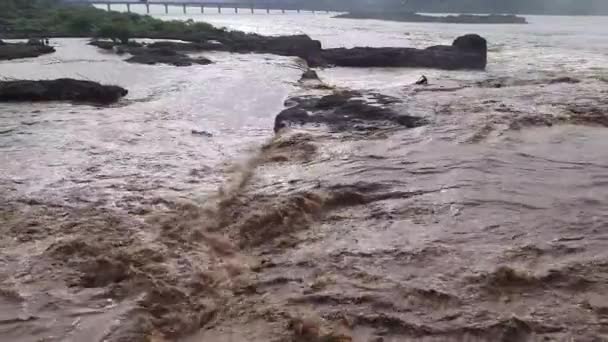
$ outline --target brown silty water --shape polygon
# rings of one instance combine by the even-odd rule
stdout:
[[[314,89],[296,81],[300,72],[296,62],[274,57],[218,55],[216,69],[196,69],[227,93],[246,84],[255,89],[239,109],[190,87],[202,81],[170,68],[128,70],[135,75],[151,70],[171,76],[184,87],[151,101],[151,89],[130,79],[123,82],[142,89],[117,108],[53,107],[50,113],[32,113],[33,107],[8,106],[3,112],[3,149],[0,258],[0,340],[15,341],[603,341],[606,337],[608,320],[606,233],[608,214],[608,108],[605,70],[595,66],[573,70],[569,61],[560,71],[548,68],[529,75],[506,70],[477,74],[424,71],[433,83],[425,88],[408,85],[422,71],[336,69],[322,72],[320,77],[335,89]],[[351,113],[332,123],[290,127],[272,135],[272,114],[278,114],[288,93],[315,100],[329,94],[344,94],[347,88],[359,90]],[[421,119],[411,129],[382,120],[353,120],[362,104]],[[231,109],[240,116],[229,125],[212,114]],[[231,83],[213,78],[221,74],[240,75],[253,67],[258,69]],[[215,135],[205,140],[189,131],[203,127]],[[276,96],[256,97],[262,89],[281,89]],[[31,124],[32,114],[40,114],[50,122]],[[256,122],[238,126],[248,116],[256,117]],[[509,59],[508,53],[495,52],[495,59]],[[99,62],[121,67],[121,60]],[[583,50],[578,59],[594,54]]]

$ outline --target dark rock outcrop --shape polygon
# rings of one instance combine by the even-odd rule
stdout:
[[[269,37],[252,35],[246,35],[240,38],[228,41],[222,41],[223,44],[229,47],[229,51],[234,52],[244,52],[267,53],[285,56],[294,56],[299,57],[307,61],[311,67],[323,64],[323,62],[320,58],[322,47],[320,41],[311,39],[308,35],[303,35]]]
[[[307,69],[302,75],[298,82],[301,87],[309,89],[326,90],[333,89],[333,87],[324,83],[319,77],[316,71],[311,69]]]
[[[225,50],[228,48],[221,43],[214,41],[208,41],[199,43],[195,43],[189,42],[188,43],[167,41],[156,41],[158,42],[153,42],[146,45],[148,48],[159,49],[170,49],[176,51],[188,52],[209,51],[220,51]]]
[[[52,53],[56,51],[53,47],[44,45],[42,42],[35,40],[31,40],[26,43],[9,43],[0,41],[0,60],[10,60],[24,58],[28,58],[37,57],[42,55]]]
[[[187,62],[188,57],[178,52],[183,51],[199,51],[216,50],[243,53],[267,53],[286,56],[295,56],[304,59],[310,67],[327,66],[363,67],[421,67],[447,69],[485,69],[487,61],[487,41],[478,35],[472,34],[463,36],[456,39],[451,46],[435,46],[424,49],[389,47],[381,48],[359,47],[348,49],[344,48],[322,49],[320,42],[305,35],[270,37],[242,34],[236,34],[229,38],[223,37],[219,40],[211,40],[187,43],[165,41],[152,43],[144,47],[136,47],[98,41],[90,43],[104,49],[115,49],[118,53],[126,52],[136,55],[147,55],[127,60],[131,62],[150,64],[163,63],[177,65],[206,64],[205,60],[192,60]],[[187,37],[170,37],[166,38],[188,40]]]
[[[158,64],[166,64],[176,66],[190,66],[194,64],[206,65],[212,63],[209,59],[203,57],[193,58],[188,56],[166,48],[158,49],[140,48],[135,50],[131,49],[126,51],[134,55],[126,60],[128,63],[135,63],[151,65]]]
[[[26,80],[4,81],[0,82],[0,102],[22,102],[45,101],[67,101],[93,103],[105,104],[115,102],[128,93],[126,89],[116,86],[102,85],[96,82],[63,78],[65,79],[47,80]]]
[[[111,50],[119,54],[131,54],[133,56],[125,60],[130,63],[134,63],[151,65],[158,64],[166,64],[176,66],[190,66],[194,64],[204,65],[212,63],[209,59],[202,57],[193,58],[178,51],[201,51],[197,48],[198,44],[190,43],[162,42],[157,42],[146,45],[134,42],[130,42],[127,44],[122,44],[110,41],[93,40],[89,44],[105,50]]]
[[[364,94],[354,91],[342,91],[322,97],[299,97],[288,100],[286,104],[293,106],[284,110],[275,117],[274,132],[276,132],[285,127],[296,125],[324,124],[334,131],[368,131],[391,126],[403,126],[409,128],[421,126],[427,122],[423,118],[399,114],[387,105],[398,101],[379,94]]]
[[[487,15],[475,15],[465,14],[442,16],[437,16],[423,15],[411,12],[387,11],[355,11],[338,15],[333,18],[364,19],[371,19],[391,21],[410,22],[448,23],[463,24],[527,24],[526,18],[513,15],[499,15],[495,14]]]
[[[344,48],[328,49],[322,51],[322,58],[324,62],[330,65],[350,67],[416,67],[435,68],[452,70],[459,69],[476,69],[481,70],[485,69],[487,62],[487,41],[479,35],[469,34],[456,39],[451,46],[434,46],[424,49],[390,47],[384,48],[357,47],[348,49]]]
[[[217,35],[194,32],[190,34],[152,33],[147,34],[143,33],[140,36],[155,39],[178,40],[186,42],[160,41],[148,44],[148,48],[167,48],[176,51],[226,51],[240,53],[266,53],[287,56],[296,56],[304,59],[312,66],[321,64],[320,53],[322,48],[320,41],[311,39],[308,35],[274,36],[265,36],[234,31],[227,33]],[[102,48],[110,49],[116,44],[105,41],[91,43]]]
[[[91,40],[88,44],[89,45],[95,46],[104,50],[113,50],[115,47],[118,48],[128,49],[133,48],[139,48],[145,46],[142,44],[134,41],[130,41],[126,44],[124,44],[117,42],[106,40],[101,40],[93,39],[95,40]]]
[[[318,75],[315,70],[309,69],[302,74],[300,81],[311,80],[320,80]]]

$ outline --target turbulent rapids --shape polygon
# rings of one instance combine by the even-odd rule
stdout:
[[[530,24],[508,30],[488,28],[488,66],[486,72],[415,69],[338,68],[310,71],[298,58],[251,54],[205,53],[213,64],[180,67],[124,63],[128,57],[102,52],[81,39],[54,39],[56,52],[33,59],[0,62],[0,72],[4,77],[24,79],[84,78],[129,89],[127,97],[110,106],[66,103],[0,103],[0,339],[4,341],[261,341],[600,341],[608,328],[608,252],[605,247],[608,212],[608,43],[605,25],[594,25],[594,18],[529,18]],[[211,16],[212,22],[246,30],[261,26],[278,34],[305,32],[330,47],[352,47],[354,42],[380,46],[425,46],[449,44],[455,35],[436,26],[383,22],[368,25],[322,16],[277,17]],[[429,77],[429,85],[413,84],[422,73]]]

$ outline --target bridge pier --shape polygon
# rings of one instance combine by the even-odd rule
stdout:
[[[130,8],[131,4],[129,3],[126,4],[127,8],[127,12],[130,13],[131,13],[131,6]]]
[[[221,5],[218,5],[218,13],[221,13]]]
[[[183,4],[183,14],[187,14],[186,4]]]
[[[201,9],[201,14],[204,14],[204,5],[201,5],[200,11]]]
[[[168,14],[168,4],[164,4],[165,8],[165,14]]]
[[[282,13],[285,14],[285,9],[282,9]]]
[[[235,14],[238,14],[238,7],[235,7],[234,10],[235,10]]]
[[[251,14],[254,14],[254,7],[251,7],[250,11],[251,9]]]
[[[270,10],[268,7],[266,10],[267,14],[271,13],[270,12]]]
[[[146,4],[146,8],[147,14],[150,14],[150,6],[147,2]]]
[[[300,13],[300,9],[298,7],[297,11],[298,15]]]
[[[107,5],[107,11],[111,11],[111,4],[109,3],[105,4]]]

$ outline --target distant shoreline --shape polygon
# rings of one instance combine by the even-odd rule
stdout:
[[[407,22],[432,23],[472,24],[526,24],[528,23],[525,17],[513,15],[497,15],[493,14],[487,15],[480,15],[464,14],[440,16],[426,15],[410,12],[370,12],[359,11],[340,14],[332,18],[353,19],[370,19],[390,21]]]

